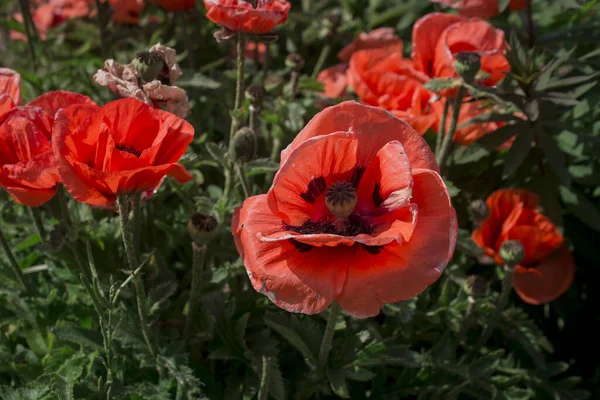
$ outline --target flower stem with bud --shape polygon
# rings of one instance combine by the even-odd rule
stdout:
[[[129,196],[123,195],[119,195],[117,201],[120,218],[121,232],[129,266],[132,271],[136,270],[139,265],[138,256],[135,249],[135,245],[134,232],[129,221],[130,204],[130,200]],[[155,357],[157,353],[156,345],[153,340],[148,319],[148,313],[146,293],[142,279],[139,274],[136,274],[133,281],[136,297],[138,314],[140,321],[143,336],[151,356]]]
[[[463,98],[465,94],[466,90],[464,86],[460,86],[452,107],[453,110],[449,128],[445,135],[444,135],[440,149],[440,151],[436,153],[436,160],[441,170],[443,170],[451,151],[453,140],[456,130],[461,107]]]

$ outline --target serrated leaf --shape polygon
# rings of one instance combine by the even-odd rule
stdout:
[[[246,313],[240,317],[236,323],[235,328],[235,334],[240,343],[243,343],[244,341],[246,331],[248,320],[250,316],[250,313]]]
[[[576,47],[574,47],[568,51],[564,49],[561,50],[555,59],[554,59],[544,67],[536,82],[536,89],[539,91],[544,89],[548,83],[553,72],[559,67],[568,59],[570,58],[574,51],[575,51]]]
[[[248,176],[258,175],[270,172],[276,172],[279,168],[279,163],[274,162],[267,158],[263,158],[250,161],[244,165],[246,174]]]
[[[205,146],[208,152],[211,156],[214,159],[222,165],[225,165],[225,163],[227,156],[227,149],[215,143],[211,142],[207,142]]]
[[[537,135],[537,139],[547,159],[550,166],[558,178],[561,184],[568,188],[571,188],[571,178],[568,170],[567,170],[564,153],[561,151],[553,137],[542,130],[538,130]]]
[[[310,368],[314,368],[317,364],[315,355],[311,351],[309,347],[299,335],[293,330],[287,327],[280,324],[274,320],[272,316],[266,315],[265,320],[266,325],[273,329],[285,339],[295,348],[303,355],[305,361]]]
[[[560,196],[565,205],[579,220],[593,229],[600,232],[600,210],[578,190],[574,188],[570,189],[562,186],[559,189]]]
[[[516,123],[518,124],[506,125],[501,127],[496,130],[485,135],[481,138],[475,142],[482,147],[490,152],[496,149],[500,146],[505,143],[517,134],[523,130],[527,129],[529,127],[523,123]]]
[[[499,349],[473,362],[469,366],[469,373],[470,377],[475,379],[480,378],[484,376],[492,374],[494,370],[499,363],[504,353],[504,349]]]
[[[487,113],[483,113],[479,114],[470,120],[459,125],[458,129],[460,129],[476,124],[487,122],[501,122],[522,121],[522,119],[512,114],[502,114],[495,112],[489,112]]]
[[[149,311],[151,315],[160,309],[163,303],[176,293],[178,287],[177,282],[173,281],[163,282],[159,284],[151,290],[148,294]]]
[[[333,391],[338,397],[345,398],[350,398],[349,392],[346,381],[343,371],[328,369],[328,377],[331,387]]]
[[[593,79],[598,76],[600,72],[595,72],[595,73],[588,75],[571,77],[549,82],[544,88],[539,90],[547,90],[559,88],[572,86],[584,83],[589,81]]]
[[[83,347],[99,351],[103,351],[102,337],[98,332],[72,326],[62,326],[55,329],[53,333],[59,339],[71,343],[79,345]]]
[[[470,145],[466,146],[462,146],[453,153],[452,158],[454,164],[461,165],[476,162],[490,154],[488,150],[479,145],[475,142]]]
[[[269,395],[278,400],[285,400],[285,388],[281,371],[278,361],[276,357],[271,357],[269,365],[269,380],[268,384],[269,390]]]
[[[33,382],[23,386],[14,388],[6,386],[0,387],[0,398],[4,400],[41,400],[45,398],[49,390],[50,390],[48,386],[42,383]]]
[[[395,345],[390,345],[385,341],[383,342],[372,342],[359,351],[357,355],[357,358],[354,363],[355,366],[363,367],[383,365],[398,365],[407,368],[418,368],[421,364],[421,358],[419,354],[410,350],[407,346]]]
[[[435,78],[426,82],[423,86],[426,89],[435,92],[439,92],[444,90],[456,88],[460,86],[462,82],[460,79],[454,78]]]
[[[471,233],[465,229],[459,228],[458,232],[457,241],[457,248],[461,251],[472,256],[477,257],[484,254],[484,250],[480,247],[472,240]]]
[[[505,163],[503,175],[504,179],[514,174],[526,158],[530,151],[533,138],[533,133],[529,129],[519,133],[509,150]]]
[[[32,330],[34,329],[23,332],[23,336],[24,336],[29,346],[37,356],[44,357],[48,352],[48,345],[46,341],[43,337],[38,330]]]

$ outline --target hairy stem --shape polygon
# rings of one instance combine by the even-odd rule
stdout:
[[[336,321],[341,309],[337,302],[333,302],[331,306],[329,315],[325,331],[323,337],[319,352],[318,367],[318,371],[321,376],[324,376],[326,369],[329,356],[332,345],[335,329]]]
[[[106,40],[108,39],[108,36],[106,28],[104,15],[102,6],[100,0],[95,0],[96,8],[96,20],[100,34],[100,41],[102,54],[103,58],[107,57],[108,51]]]
[[[36,37],[36,28],[32,17],[30,8],[28,0],[19,0],[19,3],[21,10],[26,35],[31,59],[33,68],[35,71],[37,63],[36,60],[36,56],[34,46],[34,41]]]
[[[242,101],[244,93],[245,75],[245,56],[244,52],[245,48],[245,38],[244,33],[238,32],[236,41],[237,45],[237,77],[235,101],[232,113],[232,121],[229,138],[226,142],[229,143],[235,133],[239,128],[240,122],[237,114],[242,105]]]
[[[533,22],[533,15],[532,4],[533,0],[527,0],[526,5],[526,11],[528,23],[528,31],[529,47],[532,48],[535,46],[535,28]]]
[[[4,251],[8,259],[9,263],[15,277],[24,291],[27,292],[28,288],[25,282],[22,270],[21,269],[14,254],[11,249],[7,240],[3,232],[1,224],[0,225],[0,244]]]
[[[129,196],[119,195],[117,200],[120,217],[121,230],[126,253],[129,266],[132,271],[138,269],[139,263],[134,244],[135,240],[129,221],[129,215],[130,201]],[[137,274],[133,277],[133,281],[136,297],[138,314],[140,321],[143,336],[151,356],[155,357],[157,354],[156,346],[153,340],[148,320],[148,312],[146,296],[144,285],[141,277]]]
[[[241,165],[241,163],[236,162],[235,165],[236,171],[243,191],[245,198],[246,198],[250,197],[251,193],[250,192],[249,187],[243,165]]]
[[[202,277],[204,270],[204,264],[207,247],[206,245],[199,246],[192,242],[193,255],[192,276],[192,281],[189,298],[189,304],[184,331],[184,339],[189,340],[194,332],[194,322],[201,305],[200,296],[202,281]]]
[[[447,160],[451,152],[454,134],[455,134],[458,122],[461,107],[463,98],[465,94],[466,89],[462,85],[458,91],[453,103],[453,110],[449,128],[445,134],[442,143],[439,153],[436,154],[436,160],[441,170],[443,170]]]
[[[447,100],[449,99],[444,98],[444,107],[440,125],[439,124],[438,133],[436,139],[436,143],[435,152],[437,155],[440,151],[442,146],[443,137],[444,139],[445,128],[447,117],[449,110],[450,101]]]
[[[311,79],[316,79],[324,64],[331,50],[331,46],[327,43],[322,49],[318,59],[314,67],[311,75]]]
[[[141,206],[141,193],[137,193],[133,199],[133,234],[134,246],[135,252],[139,260],[139,254],[141,254],[141,215],[142,211]]]
[[[47,234],[44,226],[43,223],[40,212],[40,209],[36,207],[27,207],[29,213],[34,223],[37,232],[41,239],[42,243],[46,242]]]
[[[258,400],[267,400],[269,392],[268,387],[270,371],[270,361],[271,361],[269,357],[263,356],[262,359],[262,371],[260,384],[258,396]]]

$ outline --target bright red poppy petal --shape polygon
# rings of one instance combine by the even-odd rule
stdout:
[[[21,104],[22,100],[21,96],[20,81],[20,74],[10,69],[6,68],[0,68],[0,97],[3,95],[7,95],[11,99],[13,104],[16,105]],[[1,113],[1,107],[0,109],[0,115]]]
[[[324,91],[323,96],[326,98],[338,98],[346,95],[346,89],[348,85],[348,81],[346,76],[346,72],[348,68],[348,64],[339,64],[321,71],[316,80],[324,85]]]
[[[324,310],[340,292],[346,275],[347,264],[339,261],[344,257],[351,255],[351,248],[330,249],[326,248],[313,248],[304,252],[302,247],[298,248],[290,241],[265,242],[260,240],[260,236],[274,233],[282,228],[282,220],[273,214],[267,204],[266,194],[248,198],[235,212],[232,222],[232,227],[237,249],[241,256],[253,286],[259,292],[265,295],[278,306],[290,312],[301,312],[307,314],[315,314]]]
[[[345,285],[337,300],[345,311],[356,317],[367,317],[377,315],[382,305],[409,299],[419,294],[429,285],[439,278],[454,251],[458,229],[455,212],[443,181],[437,173],[430,170],[416,169],[414,173],[413,202],[419,205],[417,223],[411,239],[406,243],[385,245],[378,254],[372,254],[363,248],[351,257]]]
[[[397,140],[405,147],[413,168],[424,168],[439,171],[434,154],[420,134],[407,124],[388,112],[379,108],[362,105],[353,101],[346,101],[332,107],[326,108],[315,116],[296,137],[292,143],[281,153],[281,164],[283,165],[292,152],[300,146],[303,142],[312,137],[330,134],[336,132],[353,132],[358,140],[358,161],[364,163],[363,168],[381,148],[389,142]]]
[[[382,147],[368,165],[364,173],[357,190],[358,202],[356,210],[360,213],[375,214],[392,211],[399,208],[409,206],[412,193],[413,182],[411,164],[405,149],[399,141],[392,141]]]
[[[566,245],[564,245],[551,255],[541,261],[533,268],[526,268],[518,267],[513,278],[513,283],[515,290],[522,300],[529,304],[538,305],[547,303],[553,301],[567,291],[573,281],[575,268],[573,259]]]
[[[185,168],[179,164],[165,164],[167,165],[162,165],[143,169],[139,171],[127,171],[128,177],[124,183],[124,192],[140,192],[157,186],[165,175],[173,176],[179,183],[185,183],[193,178],[191,174],[185,170]]]
[[[340,132],[329,135],[311,138],[305,142],[291,154],[287,161],[280,169],[274,179],[273,184],[268,194],[268,203],[275,214],[288,224],[298,226],[308,219],[320,220],[330,213],[325,204],[324,195],[326,188],[338,181],[350,181],[357,165],[358,149],[358,140],[354,134],[345,132]],[[321,182],[317,186],[315,182]],[[321,189],[316,191],[316,187]]]
[[[38,207],[43,205],[49,201],[53,198],[57,191],[57,187],[50,189],[32,189],[21,187],[2,186],[11,196],[17,203],[27,206],[32,207]]]
[[[54,118],[57,112],[70,106],[76,104],[83,104],[92,106],[96,106],[96,103],[88,97],[84,95],[67,91],[59,90],[48,92],[38,97],[26,105],[32,107],[40,107],[53,118]]]
[[[417,21],[413,26],[412,37],[413,44],[412,57],[415,63],[416,68],[430,76],[433,76],[433,61],[435,58],[435,51],[438,41],[444,30],[453,24],[467,20],[463,17],[456,15],[441,13],[430,13]]]
[[[395,33],[394,29],[389,27],[382,27],[374,30],[368,33],[362,33],[350,44],[341,50],[338,54],[338,58],[343,61],[348,62],[356,51],[366,49],[384,49],[389,53],[402,53],[403,49],[403,42]]]

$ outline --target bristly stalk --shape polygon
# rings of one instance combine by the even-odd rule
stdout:
[[[45,243],[47,238],[47,234],[40,214],[40,209],[36,207],[27,207],[29,213],[34,223],[37,232],[40,237],[41,243]]]
[[[438,128],[438,133],[436,139],[435,155],[439,153],[441,149],[444,136],[447,117],[449,111],[450,101],[446,98],[444,98],[444,105],[442,117],[440,122],[440,126]]]
[[[319,355],[317,372],[320,378],[326,375],[326,370],[329,356],[332,346],[335,329],[336,321],[341,309],[338,303],[334,301],[331,305],[328,319],[325,331],[323,335],[322,342],[320,348]]]
[[[245,198],[249,198],[251,196],[251,192],[250,191],[249,186],[245,172],[244,167],[240,162],[235,162],[235,166],[238,177],[244,194]]]
[[[14,254],[11,249],[7,240],[3,232],[1,224],[0,225],[0,244],[4,251],[8,259],[11,268],[15,277],[24,291],[27,292],[28,288],[25,282],[22,270],[21,269]]]
[[[453,140],[456,130],[460,113],[463,98],[465,94],[466,90],[464,86],[460,86],[460,87],[456,96],[453,103],[453,110],[449,128],[447,132],[445,133],[440,150],[436,155],[436,161],[437,161],[441,171],[443,171],[444,167],[451,152]]]
[[[120,218],[120,222],[123,240],[129,267],[133,271],[137,269],[139,265],[138,257],[135,250],[135,240],[129,219],[130,203],[130,197],[125,195],[119,195],[117,201]],[[136,295],[137,307],[143,336],[151,356],[155,357],[157,354],[156,346],[153,340],[148,319],[148,312],[146,295],[142,278],[137,274],[133,277],[133,282]]]
[[[32,63],[33,68],[35,71],[37,63],[35,51],[34,46],[34,41],[37,37],[35,25],[32,17],[28,0],[19,0],[21,11],[23,18],[23,23],[28,43],[28,46]]]
[[[236,92],[234,106],[232,112],[232,122],[229,137],[226,143],[229,143],[238,129],[241,121],[237,115],[242,105],[245,81],[245,56],[244,52],[245,48],[245,35],[239,31],[236,36],[237,54],[237,73]]]
[[[202,281],[202,277],[204,270],[204,264],[207,247],[206,245],[197,245],[196,243],[192,243],[193,256],[192,275],[192,281],[189,298],[189,304],[184,331],[184,337],[187,341],[191,338],[194,330],[194,322],[201,305],[200,296]]]
[[[108,49],[106,43],[108,36],[106,28],[104,15],[102,6],[100,0],[95,0],[96,8],[96,19],[98,26],[100,34],[100,38],[101,50],[103,58],[107,57],[108,53]]]
[[[311,75],[311,79],[315,80],[316,79],[324,64],[328,57],[331,50],[331,46],[327,43],[322,49],[318,59],[314,67]]]
[[[268,384],[269,382],[269,378],[271,367],[271,361],[269,357],[263,356],[262,359],[262,371],[260,384],[258,396],[258,400],[268,400],[269,390]]]

